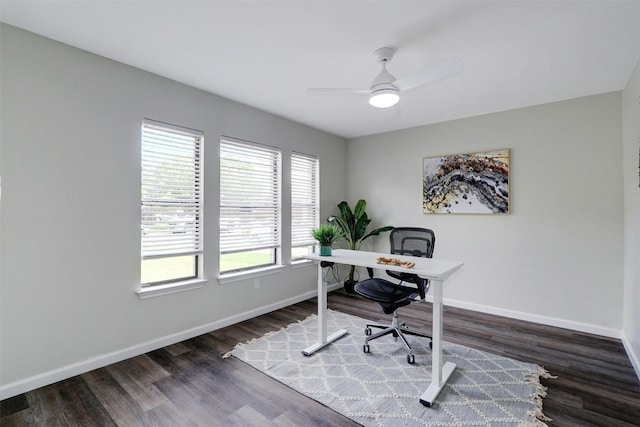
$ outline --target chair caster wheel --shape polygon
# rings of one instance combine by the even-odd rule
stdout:
[[[415,362],[415,356],[413,354],[409,354],[408,356],[407,354],[407,363],[410,364],[414,364]]]
[[[370,353],[370,346],[367,344],[366,343],[363,347],[363,352],[366,353]]]
[[[370,327],[366,327],[364,331],[365,335],[368,336],[372,335],[372,329]]]

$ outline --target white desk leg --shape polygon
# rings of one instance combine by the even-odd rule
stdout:
[[[432,287],[434,290],[433,315],[432,338],[432,381],[428,388],[420,397],[420,403],[428,407],[432,405],[436,398],[455,369],[455,364],[449,361],[442,366],[442,346],[443,324],[443,306],[442,302],[443,292],[443,282],[439,281],[432,281]]]
[[[323,273],[321,264],[318,262],[318,294],[317,298],[318,302],[318,342],[306,348],[302,351],[303,355],[308,356],[348,333],[346,329],[341,329],[327,337],[327,319],[326,315],[327,307],[327,285],[323,279]]]

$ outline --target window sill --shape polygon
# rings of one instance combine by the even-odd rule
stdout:
[[[141,289],[136,292],[138,296],[141,300],[161,296],[202,288],[208,281],[204,279],[194,279],[191,280],[166,284],[147,287]]]
[[[276,265],[244,272],[233,273],[222,275],[218,279],[220,284],[223,285],[231,283],[249,279],[277,273],[284,271],[285,267],[282,265]]]

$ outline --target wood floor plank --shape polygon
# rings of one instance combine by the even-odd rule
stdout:
[[[148,376],[138,369],[139,365],[133,361],[125,361],[105,368],[113,378],[132,399],[140,406],[143,411],[147,412],[166,403],[167,399],[154,385]]]
[[[146,421],[145,415],[139,406],[126,391],[110,373],[106,368],[91,371],[86,373],[81,376],[92,391],[95,397],[106,410],[110,417],[110,421],[104,421],[105,425],[122,425],[126,422],[131,422],[134,420],[142,420]],[[98,420],[90,420],[95,423]]]
[[[245,405],[227,417],[228,425],[242,427],[276,427],[276,424],[249,405]]]
[[[0,427],[43,426],[146,426],[189,427],[220,425],[297,427],[302,426],[353,427],[359,424],[274,380],[235,358],[223,359],[222,355],[238,344],[279,329],[316,313],[318,301],[311,299],[234,325],[44,387],[0,402]],[[640,427],[640,385],[622,344],[619,340],[446,306],[444,310],[444,340],[523,361],[541,365],[559,378],[541,380],[549,390],[544,402],[544,412],[553,419],[549,426],[578,427]],[[329,295],[329,308],[387,324],[390,320],[375,304],[356,296],[337,291]],[[432,304],[422,303],[403,307],[400,314],[409,326],[430,331]]]
[[[199,427],[197,423],[190,419],[183,411],[171,404],[167,404],[152,409],[147,414],[148,419],[150,420],[150,424],[147,426],[160,427]]]

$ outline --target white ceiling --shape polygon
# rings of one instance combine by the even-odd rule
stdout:
[[[0,20],[6,23],[341,136],[349,138],[577,97],[623,89],[640,55],[640,0],[620,1],[267,1],[116,1],[0,1]],[[387,68],[398,78],[426,65],[455,55],[464,61],[465,71],[452,77],[405,93],[397,106],[383,111],[369,106],[367,96],[309,96],[305,90],[310,87],[346,87],[367,88],[380,69],[372,52],[383,45],[397,48],[396,56]]]

